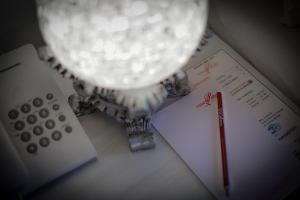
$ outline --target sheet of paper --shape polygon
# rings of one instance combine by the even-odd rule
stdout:
[[[222,50],[208,58],[198,67],[187,70],[192,89],[191,93],[155,114],[153,118],[153,125],[215,196],[219,199],[276,199],[284,196],[300,184],[299,132],[300,118],[282,102],[267,88],[248,72],[226,52]],[[215,93],[220,90],[223,95],[225,129],[230,185],[230,196],[226,198],[223,188],[222,169],[220,151],[220,146]]]

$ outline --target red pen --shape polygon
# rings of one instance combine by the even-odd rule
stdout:
[[[220,139],[221,151],[222,165],[223,179],[223,183],[225,191],[226,196],[229,196],[229,179],[228,172],[227,157],[226,148],[225,137],[224,120],[223,105],[222,100],[222,96],[221,92],[217,92],[217,103],[218,117],[219,125]]]

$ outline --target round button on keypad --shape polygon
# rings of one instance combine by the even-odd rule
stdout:
[[[47,147],[50,143],[50,142],[49,138],[45,137],[42,137],[39,141],[40,146],[45,147]]]
[[[56,111],[59,110],[59,105],[58,104],[54,104],[52,107],[52,109]]]
[[[56,141],[60,140],[62,137],[62,133],[59,131],[54,131],[51,135],[52,139]]]
[[[38,148],[36,144],[32,143],[28,145],[27,148],[27,152],[32,154],[36,153]]]
[[[72,127],[68,126],[65,128],[65,132],[67,133],[71,133],[72,131]]]
[[[49,111],[45,108],[41,109],[39,112],[39,116],[42,118],[47,118],[49,115]]]
[[[27,117],[27,121],[29,124],[33,124],[36,123],[37,119],[38,118],[34,115],[32,114]]]
[[[14,126],[16,130],[20,131],[20,130],[24,129],[25,125],[26,124],[22,121],[18,120],[15,124]]]
[[[28,142],[31,138],[31,136],[29,132],[23,132],[20,137],[20,139],[24,142]]]
[[[31,108],[31,106],[27,103],[26,103],[21,106],[21,110],[23,113],[27,113],[30,112]]]
[[[19,116],[19,112],[15,109],[13,109],[9,111],[8,116],[10,119],[15,119]]]
[[[53,129],[55,126],[55,122],[54,121],[50,119],[49,121],[48,119],[45,123],[45,127],[49,129]]]
[[[43,127],[39,126],[35,126],[33,129],[33,133],[38,136],[39,134],[40,136],[43,132]]]
[[[58,120],[62,122],[66,120],[66,119],[65,115],[60,115],[58,119],[60,119]]]
[[[52,93],[48,93],[46,96],[47,99],[49,100],[53,99],[53,94]]]
[[[43,100],[40,98],[35,98],[33,101],[33,105],[37,107],[39,107],[43,105]]]

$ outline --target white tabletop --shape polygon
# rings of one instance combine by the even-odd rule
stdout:
[[[29,199],[49,200],[58,199],[70,199],[74,200],[79,199],[132,199],[130,200],[139,199],[204,199],[208,200],[214,198],[197,177],[158,133],[155,134],[156,148],[152,150],[149,150],[132,153],[129,148],[128,143],[128,138],[124,128],[113,119],[100,112],[80,117],[79,120],[94,146],[98,154],[97,160],[86,165],[59,179],[39,190],[29,197]],[[54,71],[48,69],[53,75],[67,99],[68,96],[74,92],[71,81],[63,78]]]
[[[98,160],[88,164],[70,174],[65,176],[35,193],[30,199],[114,199],[209,199],[213,199],[212,195],[207,191],[201,182],[184,163],[169,146],[159,134],[156,135],[156,149],[133,153],[130,152],[126,134],[123,128],[111,118],[107,118],[103,113],[95,113],[79,118],[82,125],[92,142],[98,153]]]

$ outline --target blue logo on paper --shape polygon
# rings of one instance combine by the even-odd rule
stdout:
[[[278,123],[272,123],[274,124],[270,124],[268,127],[268,131],[272,133],[270,134],[274,134],[280,130],[281,130],[281,125]]]

